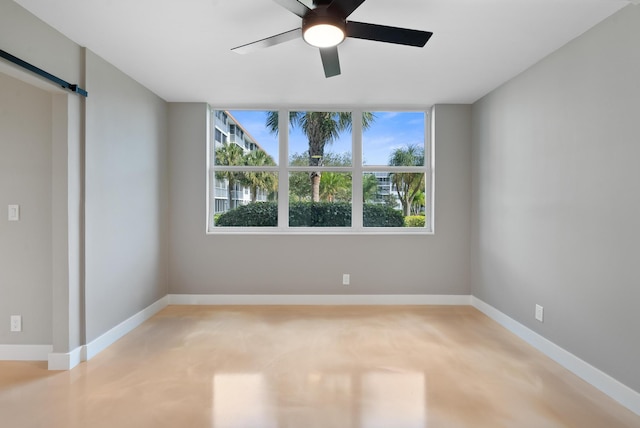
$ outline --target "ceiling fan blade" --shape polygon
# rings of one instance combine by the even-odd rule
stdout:
[[[346,27],[347,38],[348,37],[391,43],[410,46],[423,47],[434,33],[430,32],[373,24],[348,21]]]
[[[230,49],[233,51],[240,54],[244,54],[252,52],[266,48],[292,40],[300,38],[302,34],[301,28],[299,28],[276,35],[270,37],[237,47]]]
[[[277,3],[291,12],[298,16],[302,18],[310,9],[304,4],[296,0],[273,0]]]
[[[338,52],[337,46],[333,47],[327,48],[319,48],[320,52],[325,75],[327,78],[341,74]]]
[[[344,20],[359,7],[365,0],[334,0],[328,7],[327,11],[330,13],[336,13],[337,16],[341,16]]]

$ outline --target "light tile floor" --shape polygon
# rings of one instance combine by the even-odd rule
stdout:
[[[515,427],[547,428],[566,427],[589,428],[640,427],[640,418],[535,350],[471,307],[306,307],[238,307],[170,306],[91,360],[67,372],[49,372],[43,362],[0,362],[0,426],[4,428],[132,427],[299,428],[398,428]]]

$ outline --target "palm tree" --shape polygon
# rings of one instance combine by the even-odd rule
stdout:
[[[412,202],[411,210],[413,215],[418,215],[422,212],[425,205],[426,197],[425,193],[423,189],[420,190],[420,191],[415,197]]]
[[[378,180],[374,174],[369,173],[364,175],[363,180],[363,203],[370,201],[375,200],[378,190]]]
[[[244,164],[244,151],[241,147],[234,143],[225,142],[215,150],[215,165],[238,166]],[[216,171],[216,178],[219,180],[226,180],[228,184],[228,199],[229,209],[233,208],[232,202],[233,200],[233,193],[236,184],[242,177],[243,173],[232,171]]]
[[[348,175],[343,173],[333,172],[327,172],[322,175],[320,182],[320,195],[322,199],[331,202],[338,200],[350,200],[351,193],[350,190],[350,174]]]
[[[309,158],[308,166],[323,166],[324,150],[326,145],[334,142],[340,135],[343,131],[351,129],[352,123],[351,113],[347,112],[292,112],[289,112],[289,122],[292,128],[299,127],[308,138],[309,148],[308,152]],[[320,189],[321,171],[312,171],[310,174],[312,201],[317,202],[320,200]],[[272,111],[267,113],[266,126],[272,133],[278,134],[278,111]],[[367,129],[374,120],[374,114],[366,111],[363,115],[363,129]]]
[[[424,191],[424,183],[425,177],[424,173],[391,173],[390,177],[402,206],[404,215],[409,216],[411,212],[411,208],[414,198],[422,191]],[[424,149],[416,145],[411,145],[395,149],[391,154],[389,162],[389,166],[419,166],[424,165]]]
[[[271,192],[275,191],[277,188],[277,181],[273,173],[262,171],[251,171],[243,174],[241,178],[242,184],[250,188],[251,202],[256,202],[257,198],[258,189],[262,189]],[[249,166],[274,166],[275,163],[272,157],[268,155],[265,151],[258,149],[250,152],[245,155],[244,163]]]

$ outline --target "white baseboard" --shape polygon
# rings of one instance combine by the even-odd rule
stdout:
[[[52,345],[0,345],[0,360],[34,361],[46,361],[49,353],[52,352]]]
[[[169,299],[169,305],[471,305],[471,295],[206,295],[170,294]]]
[[[81,346],[76,348],[70,352],[66,353],[50,353],[48,356],[48,370],[69,370],[73,368],[82,362],[86,360],[86,346]]]
[[[559,364],[635,413],[640,415],[640,393],[632,389],[557,345],[476,297],[471,296],[471,304],[486,315],[529,344],[540,351]]]
[[[86,345],[86,360],[89,360],[115,342],[150,318],[164,308],[169,304],[169,297],[165,296],[133,316],[122,322]]]
[[[0,345],[0,360],[48,360],[50,370],[69,370],[82,362],[90,359],[147,320],[168,305],[471,305],[561,365],[638,415],[640,415],[640,393],[632,389],[557,345],[476,297],[469,295],[200,295],[172,294],[164,297],[118,325],[86,345],[79,347],[68,353],[52,353],[52,345]]]
[[[168,305],[169,300],[168,296],[165,296],[133,316],[122,322],[86,345],[81,346],[68,353],[50,353],[48,356],[48,363],[49,370],[69,370],[81,363],[83,361],[87,361],[137,327]]]

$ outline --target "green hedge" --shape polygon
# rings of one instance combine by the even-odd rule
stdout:
[[[364,204],[363,211],[363,223],[365,227],[404,227],[404,218],[402,212],[386,205],[374,204]]]
[[[351,227],[351,204],[346,202],[294,202],[290,204],[289,217],[289,227]]]
[[[351,204],[343,202],[336,203],[324,202],[292,202],[290,207],[289,220],[290,227],[351,227]],[[215,226],[232,227],[277,227],[277,202],[258,202],[238,207],[219,215],[215,222]],[[365,227],[404,227],[404,218],[401,212],[385,205],[365,204],[363,208],[364,212],[363,219]]]
[[[215,222],[215,226],[238,227],[262,227],[277,226],[277,202],[258,202],[240,206],[221,214]]]

